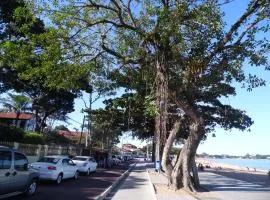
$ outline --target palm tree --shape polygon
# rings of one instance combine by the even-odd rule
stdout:
[[[21,113],[27,111],[27,110],[31,110],[31,99],[28,97],[24,95],[19,95],[8,93],[8,98],[0,98],[0,102],[3,106],[5,108],[9,111],[11,112],[15,112],[16,114],[16,120],[15,122],[17,128],[20,125],[18,124],[19,118]]]

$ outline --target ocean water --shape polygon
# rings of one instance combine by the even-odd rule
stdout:
[[[206,159],[209,160],[211,162],[213,162],[227,164],[236,166],[245,167],[260,169],[265,170],[270,170],[270,159],[233,159],[225,158],[223,159]]]

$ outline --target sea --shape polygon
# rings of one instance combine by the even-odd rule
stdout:
[[[236,158],[232,159],[228,158],[220,159],[208,158],[207,160],[214,163],[220,163],[232,165],[242,167],[255,168],[257,169],[268,170],[266,171],[270,170],[270,159],[243,159],[239,158],[235,159]]]

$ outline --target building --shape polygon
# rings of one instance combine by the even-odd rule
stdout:
[[[77,131],[72,131],[60,130],[59,129],[58,134],[63,136],[72,140],[79,140],[81,136],[81,132]],[[85,137],[87,133],[85,132],[83,132],[82,135],[82,140],[85,140]]]
[[[13,125],[19,128],[21,128],[27,131],[33,131],[35,128],[35,118],[33,114],[29,113],[22,113],[18,114],[14,112],[0,112],[0,123],[5,124],[9,126]]]
[[[135,145],[131,144],[123,144],[122,146],[122,150],[125,151],[133,152],[133,151],[137,150],[137,147]]]

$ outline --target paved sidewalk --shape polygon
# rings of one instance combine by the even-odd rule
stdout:
[[[146,164],[144,163],[137,163],[137,164],[126,179],[117,187],[106,197],[106,199],[119,200],[149,200],[153,200],[155,199],[155,195],[150,183],[146,169]]]
[[[200,181],[201,185],[206,188],[212,192],[207,192],[203,193],[204,197],[201,197],[201,199],[206,200],[210,199],[213,200],[248,200],[269,200],[270,198],[270,188],[268,187],[264,187],[260,185],[247,182],[243,181],[212,173],[208,172],[201,172],[199,173]],[[212,193],[211,195],[209,194]]]
[[[153,163],[137,163],[136,167],[132,170],[129,176],[117,187],[110,193],[106,199],[119,200],[165,200],[270,200],[270,188],[240,180],[235,179],[213,173],[205,171],[199,173],[200,181],[201,185],[209,190],[209,192],[202,192],[195,194],[190,194],[184,191],[178,191],[166,190],[167,179],[164,174],[160,173],[153,173]],[[157,190],[157,194],[155,194],[153,189],[152,184],[154,184]],[[150,169],[150,174],[145,170],[148,168]]]

